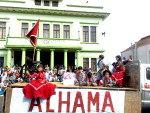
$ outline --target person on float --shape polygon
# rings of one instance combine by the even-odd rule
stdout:
[[[27,85],[23,87],[23,92],[25,97],[29,99],[37,99],[41,98],[46,99],[50,97],[55,94],[55,90],[56,86],[55,85],[50,83],[47,81],[46,80],[45,73],[43,69],[43,67],[40,63],[37,67],[37,73],[33,73],[35,74],[29,76],[32,76],[32,80],[31,78],[30,81]]]
[[[57,79],[58,82],[62,82],[63,80],[63,75],[65,72],[64,66],[60,66],[58,70]]]
[[[48,81],[53,82],[58,82],[57,73],[57,69],[55,68],[51,71],[50,76],[50,80]]]
[[[96,85],[94,81],[95,81],[94,78],[93,74],[91,74],[93,73],[89,71],[86,75],[85,79],[84,77],[83,85],[88,86],[92,86]]]
[[[68,67],[66,71],[63,75],[63,84],[66,85],[74,85],[75,83],[75,74],[72,70],[71,67]]]
[[[116,81],[116,85],[120,87],[123,87],[124,83],[125,72],[125,68],[121,59],[117,57],[116,59],[118,59],[117,64],[115,65],[117,65],[115,70],[113,74],[112,73],[112,78]]]
[[[77,69],[75,75],[76,73],[75,80],[75,85],[80,85],[78,86],[83,85],[83,83],[85,76],[85,72],[84,74],[83,69],[80,65]]]
[[[10,86],[12,84],[17,82],[16,76],[12,74],[14,73],[11,71],[11,68],[6,68],[4,72],[2,73],[1,77],[1,81],[0,85],[3,86]]]
[[[97,64],[98,68],[98,71],[96,77],[97,75],[97,80],[96,81],[98,86],[100,80],[103,78],[103,70],[105,65],[103,61],[104,57],[104,55],[99,55],[99,59]]]
[[[45,66],[45,70],[50,71],[51,70],[48,65],[47,63]]]
[[[115,83],[116,82],[112,80],[114,79],[111,78],[112,75],[110,71],[109,70],[105,70],[103,73],[104,78],[103,76],[102,80],[100,80],[99,85],[105,87],[112,87]]]
[[[52,74],[50,69],[46,69],[45,67],[45,76],[47,81],[50,81],[51,75]]]

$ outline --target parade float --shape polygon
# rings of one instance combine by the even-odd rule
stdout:
[[[126,82],[125,86],[120,88],[118,87],[113,87],[91,86],[84,86],[64,85],[63,83],[59,82],[52,82],[50,83],[56,86],[55,90],[55,94],[46,99],[29,99],[24,96],[23,89],[23,87],[30,83],[16,83],[11,85],[11,87],[7,88],[5,95],[4,109],[4,113],[27,113],[31,112],[36,113],[40,112],[44,113],[48,112],[63,113],[140,113],[141,111],[141,94],[140,89],[141,85],[140,80],[140,68],[138,64],[133,62],[134,63],[130,63],[127,67],[126,78]],[[40,86],[36,88],[38,89],[42,86]]]
[[[77,86],[66,86],[60,83],[56,82],[55,81],[56,89],[56,93],[48,99],[40,99],[39,101],[35,101],[33,105],[31,99],[29,99],[25,98],[23,94],[22,89],[26,84],[27,83],[17,83],[12,85],[10,89],[9,87],[6,92],[5,104],[5,108],[4,113],[28,113],[28,111],[36,113],[38,112],[42,112],[44,113],[49,112],[53,112],[57,113],[60,112],[64,113],[68,112],[85,113],[114,113],[140,113],[141,109],[141,104],[140,93],[137,89],[131,88],[118,88],[98,87]]]
[[[31,101],[31,99],[26,99],[23,94],[22,89],[26,84],[27,83],[19,83],[13,84],[11,88],[7,89],[6,93],[5,108],[5,112],[3,113],[28,113],[28,111],[33,112],[42,112],[44,113],[49,112],[53,112],[57,113],[60,112],[64,113],[68,112],[85,113],[89,113],[87,112],[94,113],[134,113],[139,113],[141,107],[140,94],[136,89],[130,88],[112,88],[100,87],[72,86],[65,86],[60,83],[57,82],[53,83],[57,86],[56,90],[56,94],[52,96],[48,99],[41,99],[41,100],[36,102],[36,100],[33,105]]]

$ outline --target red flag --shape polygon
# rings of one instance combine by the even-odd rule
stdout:
[[[31,30],[28,32],[26,36],[30,39],[31,44],[35,47],[36,47],[37,43],[37,37],[39,26],[39,20],[38,20]]]

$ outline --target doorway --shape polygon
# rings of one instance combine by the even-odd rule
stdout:
[[[50,63],[50,52],[45,50],[42,50],[40,53],[40,59],[41,63],[43,66],[51,64]]]
[[[64,66],[64,52],[59,51],[55,51],[57,52],[54,52],[54,66],[57,68],[61,66]]]
[[[22,55],[22,51],[16,50],[14,52],[14,65],[17,66],[21,66],[21,61]]]
[[[68,62],[68,66],[72,66],[70,67],[75,66],[75,52],[68,52],[68,56],[67,54],[68,58],[67,60]]]

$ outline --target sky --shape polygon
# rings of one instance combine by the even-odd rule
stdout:
[[[109,17],[104,20],[101,26],[101,32],[105,32],[106,33],[105,37],[103,36],[101,36],[102,40],[102,49],[106,50],[105,51],[104,56],[105,54],[105,60],[103,60],[107,63],[111,63],[115,60],[115,56],[119,54],[120,54],[120,52],[124,50],[130,46],[134,43],[144,37],[148,35],[150,35],[150,0],[103,0],[103,5],[107,11],[111,12],[110,13]]]

